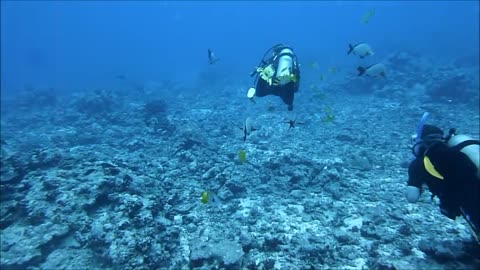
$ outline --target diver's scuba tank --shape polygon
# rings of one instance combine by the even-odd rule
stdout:
[[[475,140],[468,136],[467,135],[459,134],[458,135],[452,134],[447,143],[450,148],[457,147],[459,151],[463,153],[469,157],[469,158],[477,168],[477,178],[480,178],[480,145],[478,140]]]
[[[291,81],[290,76],[292,75],[294,62],[293,58],[294,56],[293,50],[287,47],[284,47],[279,53],[277,57],[278,57],[278,63],[275,75],[275,77],[279,79],[277,84],[285,84],[290,82]]]

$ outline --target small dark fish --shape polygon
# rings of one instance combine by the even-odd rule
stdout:
[[[208,49],[208,60],[210,65],[214,64],[220,60],[220,59],[215,56],[214,52],[210,49]]]
[[[118,75],[116,75],[115,78],[121,80],[125,80],[126,78],[126,76],[122,74]]]

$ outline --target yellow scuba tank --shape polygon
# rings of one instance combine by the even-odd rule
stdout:
[[[469,157],[469,158],[477,168],[477,176],[480,180],[480,145],[478,144],[470,144],[458,150],[460,151]],[[466,135],[460,134],[456,135],[452,135],[450,139],[449,139],[447,143],[449,147],[454,147],[465,141],[470,140],[475,140],[470,137]]]

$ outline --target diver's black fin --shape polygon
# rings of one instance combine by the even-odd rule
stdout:
[[[349,51],[347,53],[348,56],[353,50],[354,48],[355,47],[350,44],[349,45]]]
[[[358,76],[361,76],[365,73],[366,69],[366,68],[360,66],[357,68],[358,74]]]

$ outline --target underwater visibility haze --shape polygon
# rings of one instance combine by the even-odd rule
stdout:
[[[479,1],[1,1],[0,53],[1,71],[0,268],[5,269],[480,269],[479,231],[480,227],[479,110]]]

